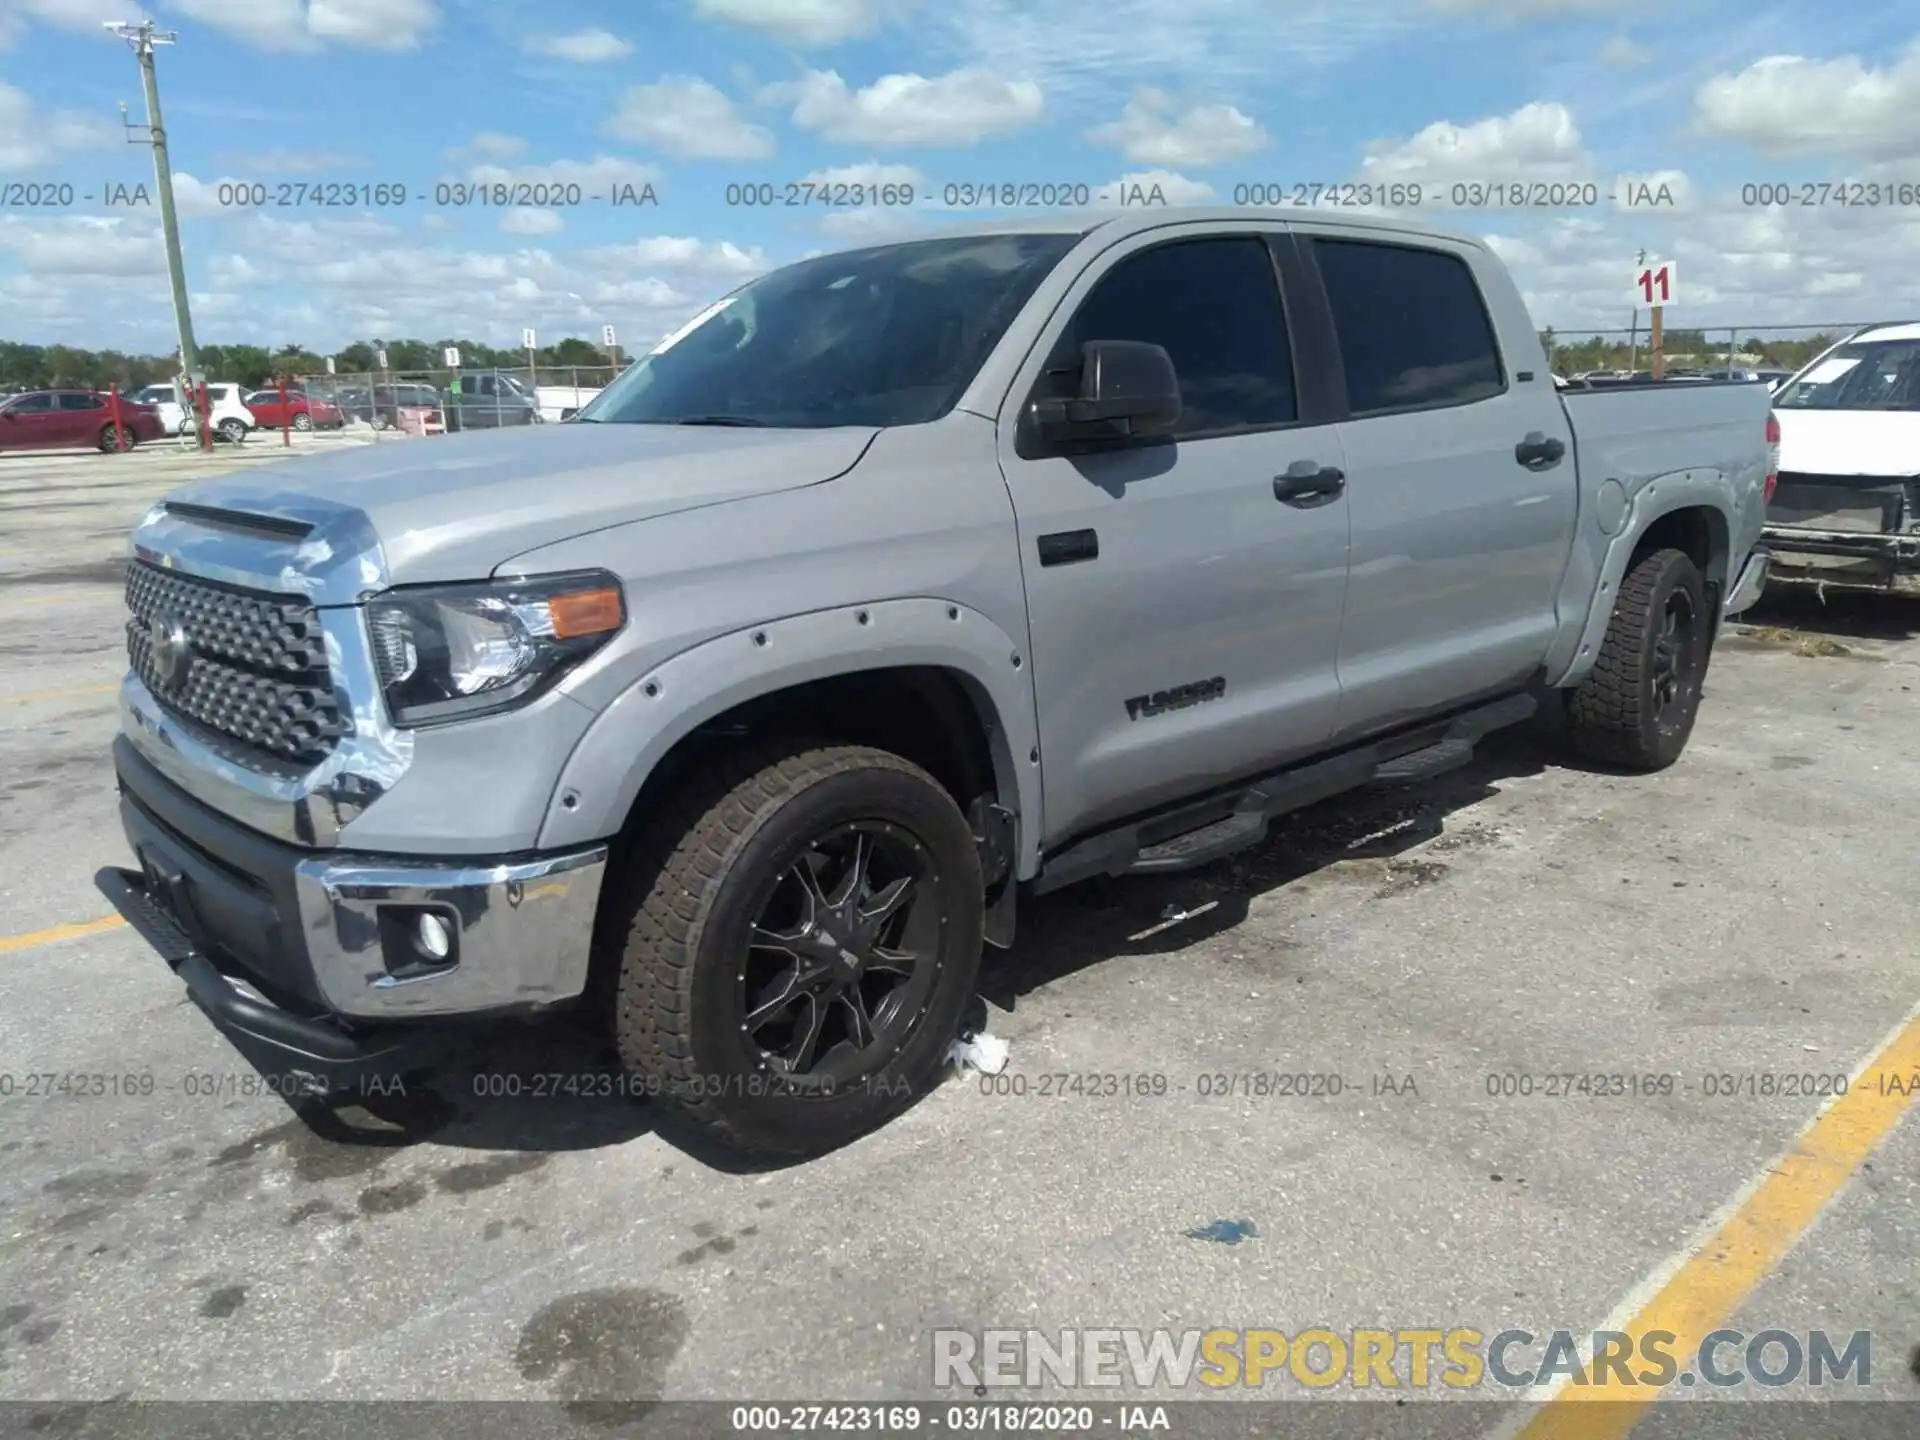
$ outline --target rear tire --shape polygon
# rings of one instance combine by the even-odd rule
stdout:
[[[219,422],[218,433],[230,443],[241,444],[247,439],[250,427],[236,418],[230,418]]]
[[[295,415],[290,422],[293,430],[304,432],[311,431],[315,426],[310,414],[304,412]]]
[[[1595,666],[1588,678],[1567,696],[1568,737],[1575,751],[1585,758],[1647,774],[1672,765],[1684,750],[1695,722],[1711,649],[1714,628],[1702,575],[1690,557],[1677,549],[1663,549],[1646,554],[1634,562],[1620,586]]]
[[[978,977],[984,921],[981,869],[971,830],[950,796],[924,771],[889,752],[858,746],[773,743],[734,750],[660,800],[632,848],[600,933],[613,954],[615,1040],[626,1068],[669,1108],[738,1152],[805,1157],[823,1153],[884,1125],[938,1083]]]

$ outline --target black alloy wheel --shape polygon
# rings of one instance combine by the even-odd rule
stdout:
[[[738,977],[741,1026],[766,1063],[800,1090],[855,1083],[881,1068],[924,1014],[938,968],[940,875],[921,840],[888,821],[865,820],[843,825],[814,841],[772,885],[751,928]]]

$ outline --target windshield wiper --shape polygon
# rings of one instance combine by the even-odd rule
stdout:
[[[765,427],[768,422],[755,418],[735,415],[711,414],[681,417],[657,423],[691,426]]]

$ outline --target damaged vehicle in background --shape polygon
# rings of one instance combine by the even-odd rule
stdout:
[[[1781,433],[1778,487],[1768,508],[1765,541],[1773,553],[1777,579],[1826,587],[1920,595],[1920,322],[1868,327],[1821,354],[1773,397]]]

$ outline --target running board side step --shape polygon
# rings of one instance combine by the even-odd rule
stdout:
[[[1476,742],[1490,732],[1526,721],[1539,709],[1536,696],[1522,692],[1263,777],[1239,787],[1122,824],[1087,837],[1046,858],[1028,889],[1040,894],[1099,875],[1172,872],[1194,868],[1261,843],[1278,816],[1362,786],[1414,784],[1469,763]]]

